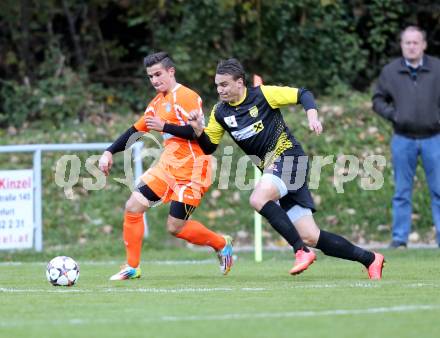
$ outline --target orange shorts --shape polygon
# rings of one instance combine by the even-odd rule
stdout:
[[[171,175],[160,168],[152,167],[143,174],[141,178],[144,183],[159,197],[160,197],[163,203],[167,203],[171,200],[180,202],[197,207],[200,203],[201,199],[206,191],[209,189],[209,186],[205,187],[195,182],[183,180],[177,180]]]

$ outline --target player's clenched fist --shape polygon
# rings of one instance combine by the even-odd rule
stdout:
[[[203,133],[205,123],[204,122],[204,117],[203,113],[199,110],[194,110],[189,113],[189,118],[188,116],[189,123],[193,128],[197,136],[199,136]]]
[[[113,163],[112,157],[112,153],[108,151],[105,151],[102,155],[99,160],[99,168],[107,177],[109,173]]]
[[[144,119],[147,126],[150,130],[155,130],[160,132],[163,131],[163,130],[165,123],[163,120],[158,117],[152,116],[146,116]]]

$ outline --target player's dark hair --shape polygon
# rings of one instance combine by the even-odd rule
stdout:
[[[156,64],[161,63],[164,68],[168,70],[170,68],[175,68],[174,62],[168,54],[169,53],[163,52],[156,52],[158,53],[151,54],[145,57],[144,60],[144,67],[150,67]]]
[[[239,80],[237,79],[242,78],[244,83],[246,82],[245,73],[244,69],[242,65],[238,60],[234,58],[230,58],[230,59],[220,61],[217,66],[216,73],[222,75],[227,74],[232,76],[234,80]]]

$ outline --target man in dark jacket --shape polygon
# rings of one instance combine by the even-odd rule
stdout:
[[[409,26],[401,32],[401,44],[402,56],[386,65],[381,72],[373,97],[373,110],[393,124],[394,132],[391,143],[392,161],[394,169],[395,191],[392,204],[393,208],[392,241],[390,246],[396,248],[406,246],[411,226],[413,182],[417,166],[418,156],[421,156],[430,192],[433,221],[436,227],[437,235],[437,241],[440,246],[440,59],[423,54],[427,46],[426,39],[426,33],[416,26]]]

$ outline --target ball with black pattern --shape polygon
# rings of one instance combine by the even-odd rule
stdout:
[[[71,257],[63,256],[57,256],[50,261],[47,266],[46,273],[47,280],[54,286],[73,286],[77,281],[79,277],[79,265]]]

